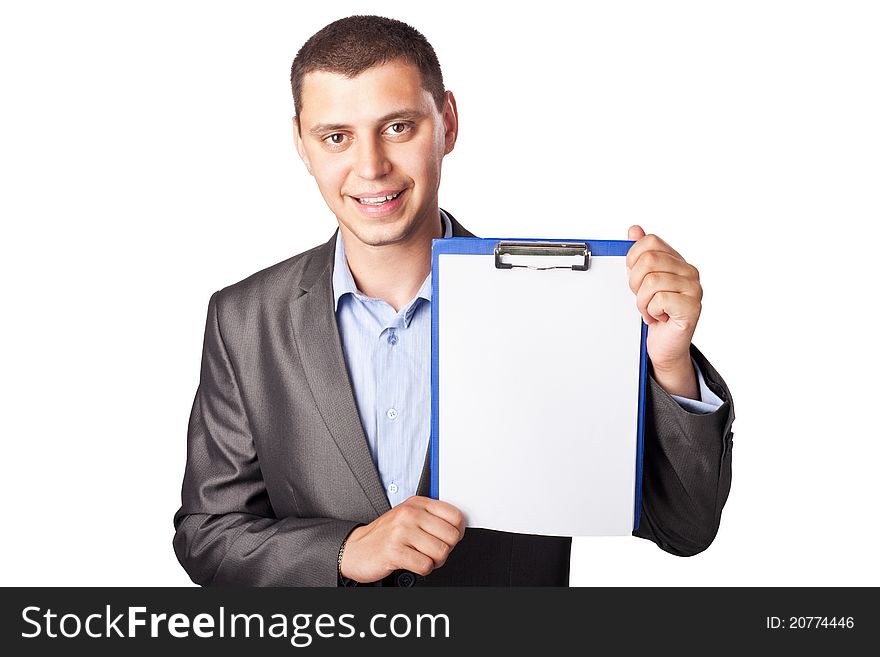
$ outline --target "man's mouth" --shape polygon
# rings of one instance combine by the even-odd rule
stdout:
[[[392,194],[375,196],[353,197],[356,201],[363,205],[380,206],[397,198],[405,190],[401,190]]]

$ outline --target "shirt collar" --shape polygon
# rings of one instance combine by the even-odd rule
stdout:
[[[334,266],[332,280],[334,296],[334,310],[338,310],[340,297],[349,293],[356,295],[366,296],[357,288],[346,259],[343,239],[340,230],[337,234],[335,246]],[[431,275],[430,272],[415,297],[431,301]],[[444,224],[444,239],[452,237],[452,226],[450,217],[440,208],[440,215]]]

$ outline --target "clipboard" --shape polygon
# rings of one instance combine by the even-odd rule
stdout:
[[[469,526],[510,532],[556,536],[626,536],[639,527],[647,370],[646,331],[627,280],[625,257],[633,241],[447,238],[432,240],[432,311],[430,495],[461,508]]]

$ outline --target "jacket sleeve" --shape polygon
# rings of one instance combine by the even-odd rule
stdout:
[[[202,357],[200,380],[189,420],[187,460],[182,490],[182,505],[174,517],[175,536],[172,543],[178,559],[194,583],[202,585],[298,586],[337,586],[337,553],[342,542],[358,522],[326,518],[276,517],[267,491],[238,383],[221,334],[218,313],[218,293],[214,293],[209,303]]]
[[[643,463],[642,498],[639,527],[632,535],[651,540],[664,550],[679,556],[691,556],[705,550],[713,541],[718,531],[722,509],[727,499],[731,483],[732,424],[735,418],[731,394],[722,378],[693,344],[690,352],[705,376],[707,385],[724,403],[712,413],[696,414],[684,409],[659,385],[650,373],[648,383]]]

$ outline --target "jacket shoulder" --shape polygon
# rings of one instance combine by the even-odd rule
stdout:
[[[330,264],[334,255],[335,233],[334,237],[325,243],[258,271],[237,282],[222,288],[213,294],[219,310],[252,312],[258,309],[264,309],[288,302],[293,298],[302,294],[300,284],[306,272],[324,268]]]

